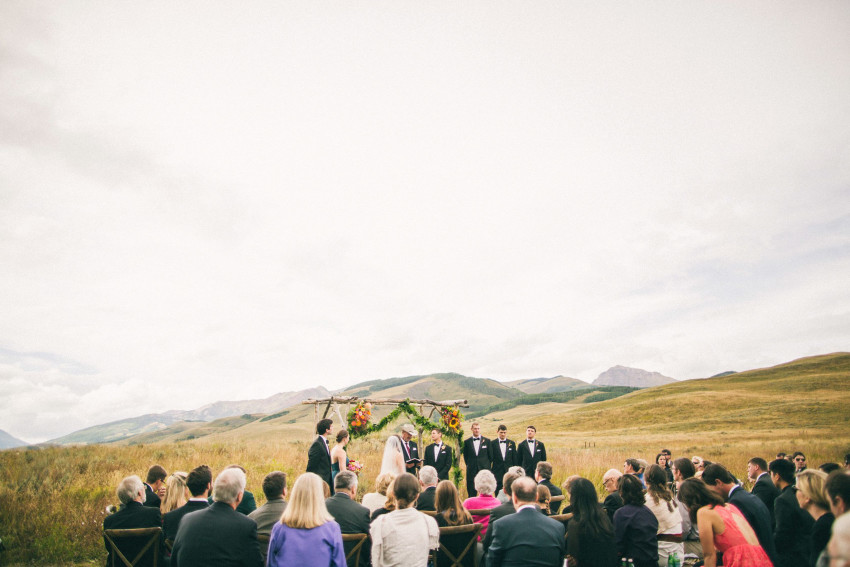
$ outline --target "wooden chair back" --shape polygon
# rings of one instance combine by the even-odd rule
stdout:
[[[476,556],[476,545],[482,526],[479,522],[460,526],[440,527],[440,543],[438,549],[432,551],[433,564],[437,567],[474,567],[478,564]]]
[[[160,541],[163,535],[162,529],[158,527],[150,528],[122,529],[107,529],[103,531],[103,536],[109,547],[111,562],[110,567],[123,564],[123,567],[158,567],[160,563]],[[138,549],[131,561],[126,557],[124,551],[134,550]],[[122,563],[115,563],[119,558]]]
[[[360,561],[360,557],[362,549],[369,536],[363,532],[359,534],[342,534],[343,544],[347,542],[356,542],[354,546],[346,553],[346,562],[349,567],[358,567]]]
[[[490,509],[471,509],[467,510],[471,515],[476,516],[488,516],[490,515],[492,510]]]

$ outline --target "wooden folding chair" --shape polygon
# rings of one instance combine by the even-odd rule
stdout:
[[[490,515],[492,510],[490,509],[471,509],[467,510],[471,515],[476,516],[488,516]]]
[[[124,567],[158,567],[160,555],[160,540],[163,534],[162,529],[158,527],[150,528],[122,529],[107,529],[103,531],[104,540],[108,543],[112,562],[110,567],[115,567],[117,557],[122,561]],[[134,549],[141,546],[132,561],[128,560],[120,547]]]
[[[359,533],[357,534],[342,534],[343,544],[347,542],[357,542],[346,554],[346,562],[349,567],[358,567],[360,560],[361,551],[369,535],[364,533]]]
[[[437,512],[432,510],[420,510],[421,513],[434,517],[437,515]]]
[[[432,550],[432,556],[433,564],[437,567],[473,567],[477,566],[476,553],[478,536],[482,528],[482,524],[475,523],[465,525],[440,527],[440,541],[438,550]],[[457,548],[462,546],[461,550],[456,554]]]

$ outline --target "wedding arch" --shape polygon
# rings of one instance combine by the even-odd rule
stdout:
[[[463,432],[461,425],[463,418],[459,408],[469,408],[468,400],[451,400],[437,401],[426,399],[374,399],[355,396],[332,396],[328,398],[303,400],[302,404],[314,406],[314,425],[332,413],[338,417],[340,424],[347,429],[351,438],[356,439],[380,432],[403,414],[409,417],[418,432],[417,443],[423,448],[423,432],[436,428],[442,432],[444,438],[454,441],[454,452],[452,466],[452,481],[459,487],[463,479],[463,475],[459,465],[459,458],[462,450]],[[374,406],[396,406],[389,414],[376,423],[372,421],[371,411]],[[319,416],[320,406],[325,406],[321,419]],[[346,418],[342,417],[341,409],[344,404]],[[436,421],[432,419],[436,412],[440,418]]]

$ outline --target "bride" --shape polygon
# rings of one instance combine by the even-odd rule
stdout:
[[[380,474],[389,473],[397,477],[405,472],[405,464],[402,449],[402,441],[398,435],[391,435],[387,440],[383,456]]]

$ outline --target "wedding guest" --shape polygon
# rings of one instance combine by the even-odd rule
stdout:
[[[347,567],[340,526],[328,511],[323,497],[322,486],[322,479],[314,473],[305,473],[298,477],[292,489],[289,502],[279,522],[273,527],[268,552],[268,567],[290,567],[295,566],[318,567]]]
[[[482,554],[482,559],[486,558],[487,551],[492,540],[492,529],[489,529],[495,522],[501,518],[515,513],[516,511],[512,498],[512,484],[519,478],[524,477],[524,470],[520,467],[515,467],[520,470],[509,470],[503,477],[503,491],[509,498],[508,502],[502,504],[495,508],[491,509],[490,517],[488,521],[488,530],[482,542],[483,547]]]
[[[672,492],[667,487],[667,478],[666,473],[662,467],[654,464],[650,466],[646,474],[647,492],[646,504],[658,521],[657,537],[658,541],[658,563],[660,567],[665,567],[668,563],[668,557],[674,553],[681,559],[684,555],[684,550],[682,532],[682,519]]]
[[[161,501],[160,510],[163,515],[176,509],[182,506],[187,502],[189,497],[186,485],[186,480],[188,473],[179,471],[172,474],[168,479],[164,497]]]
[[[563,494],[562,490],[553,484],[551,480],[553,473],[553,468],[550,462],[542,461],[537,464],[535,471],[535,479],[539,485],[545,486],[549,491],[551,497],[562,496]],[[561,501],[558,502],[550,503],[550,514],[558,514],[558,511],[561,505]]]
[[[775,518],[774,541],[777,554],[777,567],[795,567],[806,564],[809,559],[811,542],[810,534],[813,521],[810,515],[802,511],[794,493],[795,467],[793,462],[785,459],[776,459],[770,463],[768,467],[773,481],[779,490],[779,494],[776,498],[774,504]]]
[[[245,487],[242,499],[236,509],[236,511],[246,516],[257,509],[256,501],[253,493],[249,491]],[[226,467],[226,469],[237,469],[247,476],[247,472],[245,468],[237,464],[231,464]]]
[[[635,567],[656,567],[658,559],[658,542],[657,538],[658,522],[651,510],[645,504],[645,499],[642,482],[633,474],[624,474],[619,480],[619,491],[625,505],[614,513],[614,530],[617,547],[618,557],[632,559]]]
[[[273,471],[264,478],[262,488],[267,501],[247,516],[257,523],[258,534],[270,535],[275,524],[279,522],[287,504],[285,500],[287,494],[286,473],[279,471]],[[268,545],[260,545],[261,554],[265,563],[268,551]]]
[[[845,514],[837,518],[833,525],[832,536],[829,542],[826,555],[829,567],[850,567],[850,515]]]
[[[416,509],[422,511],[435,511],[435,506],[434,502],[435,498],[436,486],[439,481],[437,470],[430,465],[426,465],[420,470],[419,481],[422,491],[417,500]]]
[[[368,534],[371,521],[369,509],[355,501],[358,483],[357,475],[351,471],[345,470],[338,473],[335,478],[334,495],[325,501],[328,511],[334,519],[338,523],[343,534]],[[369,564],[370,546],[368,540],[363,546],[360,558],[360,567],[365,567]],[[345,542],[345,549],[346,556],[351,550],[356,542]]]
[[[798,451],[792,454],[792,460],[795,465],[795,474],[798,474],[807,469],[807,461],[805,455],[801,452]]]
[[[748,478],[754,482],[751,493],[762,501],[769,511],[771,520],[771,526],[775,526],[774,507],[774,502],[779,493],[772,481],[768,470],[768,466],[765,460],[759,457],[753,457],[748,462],[747,470]]]
[[[187,514],[204,509],[209,506],[208,499],[212,486],[212,473],[208,465],[201,465],[189,472],[185,483],[191,496],[184,506],[162,515],[164,538],[173,542],[176,537],[181,519]]]
[[[826,488],[830,503],[830,508],[834,516],[837,518],[850,510],[850,475],[846,472],[843,471],[839,472],[834,472],[829,475],[826,484]]]
[[[551,494],[548,488],[544,485],[538,484],[537,487],[537,504],[540,510],[543,514],[547,516],[551,515],[550,503],[551,499]]]
[[[527,436],[526,440],[519,444],[517,448],[518,454],[518,463],[523,467],[526,476],[534,478],[537,463],[547,460],[546,450],[544,444],[536,439],[536,427],[533,425],[529,425],[526,430]]]
[[[828,462],[820,465],[818,469],[828,475],[834,471],[843,468],[837,463],[832,462]]]
[[[371,525],[372,550],[371,554],[373,567],[426,567],[431,549],[436,549],[439,544],[439,528],[435,519],[416,510],[414,505],[419,495],[420,488],[418,480],[410,473],[404,473],[395,479],[392,489],[396,502],[397,509],[376,518]]]
[[[672,484],[674,480],[671,469],[670,462],[668,461],[668,457],[665,453],[661,452],[656,457],[656,464],[662,468],[665,472],[667,479],[668,484]]]
[[[373,513],[385,505],[387,498],[387,489],[394,480],[395,476],[387,473],[377,475],[376,482],[375,492],[368,493],[363,496],[361,503],[365,506]]]
[[[160,508],[161,504],[161,498],[164,497],[166,488],[166,479],[168,475],[165,469],[159,465],[153,465],[148,469],[145,485],[146,498],[143,505],[150,507]]]
[[[116,494],[121,504],[121,508],[115,513],[104,518],[103,525],[104,530],[116,529],[159,528],[162,524],[161,514],[158,507],[150,507],[144,506],[146,498],[146,485],[142,482],[140,477],[134,475],[123,479],[117,487]],[[120,551],[126,556],[134,557],[141,551],[146,543],[130,540],[119,544]],[[112,548],[104,535],[104,543],[108,552],[107,565],[119,564],[113,556]],[[147,554],[151,564],[153,560],[153,554],[161,553],[161,549],[153,549]]]
[[[348,470],[349,459],[346,452],[346,447],[350,439],[349,434],[346,429],[341,429],[336,436],[336,443],[330,454],[331,462],[331,482],[335,489],[334,479],[340,471]]]
[[[502,504],[511,503],[511,493],[504,491],[504,485],[496,495],[497,499],[499,499]],[[510,474],[518,476],[525,476],[525,469],[521,466],[517,465],[509,467],[509,468],[506,474],[510,473]],[[503,479],[504,481],[504,474]]]
[[[681,485],[686,479],[694,477],[696,470],[691,460],[687,458],[679,458],[674,460],[671,466],[674,476],[674,485],[679,511],[682,518],[683,542],[685,553],[697,556],[700,562],[703,560],[703,554],[702,547],[699,537],[698,526],[691,521],[690,514],[687,506],[683,503],[679,497],[678,490]]]
[[[379,508],[372,513],[370,518],[372,522],[379,516],[390,512],[396,509],[396,505],[394,497],[392,491],[392,482],[386,489],[386,500],[383,506]]]
[[[810,566],[815,567],[819,556],[826,547],[830,537],[831,530],[835,517],[830,510],[829,501],[825,486],[828,476],[821,471],[808,469],[797,474],[796,485],[796,497],[800,507],[811,515],[815,522],[811,532],[811,543]]]
[[[596,490],[592,482],[582,477],[571,482],[569,492],[573,518],[568,524],[567,553],[570,557],[568,564],[580,567],[617,567],[617,549],[611,520],[599,504]]]
[[[463,507],[468,510],[490,510],[498,506],[502,503],[492,495],[496,485],[496,481],[491,471],[487,470],[482,470],[475,476],[474,483],[478,496],[468,498],[462,502]],[[479,542],[485,536],[490,518],[489,513],[485,515],[473,515],[472,518],[474,522],[482,524],[482,529],[479,535]]]
[[[619,493],[618,488],[618,482],[623,473],[616,469],[610,469],[604,473],[602,478],[603,486],[608,493],[605,498],[602,504],[603,509],[607,514],[613,526],[613,518],[616,511],[624,505],[622,498]],[[567,489],[568,494],[571,491]]]
[[[581,477],[578,475],[569,475],[562,484],[563,494],[569,495],[569,493],[572,482]],[[572,506],[568,505],[560,510],[560,514],[564,514],[571,513],[571,507]]]
[[[440,481],[436,488],[436,494],[435,501],[436,513],[435,518],[439,527],[464,525],[473,523],[473,518],[461,501],[459,493],[454,485],[451,481]]]
[[[641,483],[645,489],[645,484],[643,476],[641,472],[641,465],[639,460],[634,458],[629,458],[624,462],[623,471],[623,475],[632,475],[636,477]]]
[[[330,419],[322,419],[317,423],[316,430],[318,436],[311,445],[308,452],[308,461],[306,472],[311,472],[316,474],[327,483],[329,488],[332,482],[331,473],[331,467],[330,450],[328,440],[333,430],[333,421]]]

